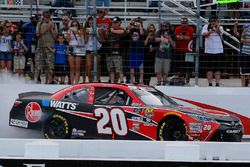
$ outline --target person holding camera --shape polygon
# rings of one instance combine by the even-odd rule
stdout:
[[[224,50],[223,46],[223,42],[222,35],[224,30],[220,23],[218,21],[216,16],[212,15],[210,19],[209,20],[209,24],[203,26],[202,30],[202,34],[205,38],[205,58],[204,62],[206,63],[208,69],[207,74],[208,86],[213,86],[212,82],[213,80],[213,76],[214,74],[216,84],[214,85],[216,86],[220,86],[221,73],[223,68],[224,68],[223,61],[224,63],[223,56]]]
[[[113,83],[118,82],[115,77],[118,73],[120,80],[121,81],[119,82],[124,83],[123,63],[122,52],[122,44],[121,46],[122,39],[125,35],[126,33],[125,29],[121,26],[122,24],[122,19],[116,16],[112,20],[112,25],[109,30],[108,34],[109,40],[108,38],[109,48],[109,53],[111,54],[106,55],[106,65],[108,70],[110,74],[110,82]]]
[[[157,33],[157,37],[155,38],[155,42],[157,42],[156,52],[155,61],[155,71],[157,79],[157,86],[161,85],[165,85],[168,84],[168,74],[170,70],[172,58],[173,56],[173,49],[177,48],[176,47],[176,36],[172,26],[169,21],[163,21],[165,22],[161,23],[161,27],[159,31]]]
[[[188,25],[188,18],[186,17],[182,17],[180,21],[181,21],[181,25],[177,26],[175,29],[176,39],[177,37],[176,46],[174,59],[175,61],[175,68],[176,66],[175,72],[178,74],[185,74],[186,84],[189,84],[190,79],[190,75],[193,69],[193,63],[187,62],[185,62],[185,54],[188,52],[192,52],[192,46],[194,34],[195,33],[194,28]]]
[[[86,45],[85,47],[86,41],[86,30],[81,27],[80,23],[76,20],[72,20],[71,23],[71,24],[66,36],[66,39],[69,45],[68,50],[68,59],[70,74],[70,82],[72,85],[79,84],[80,78],[80,73],[82,61],[83,57],[84,59],[86,55]],[[83,82],[85,82],[85,76],[83,76]]]
[[[50,15],[49,11],[44,11],[43,14],[43,19],[39,22],[38,23],[36,29],[36,34],[38,38],[37,48],[35,54],[35,81],[38,82],[38,79],[43,68],[45,71],[46,79],[45,84],[49,84],[53,83],[53,79],[54,61],[54,55],[48,48],[48,46],[54,47],[55,41],[57,37],[57,28],[56,24],[52,22],[51,17],[51,13]]]
[[[139,69],[139,84],[145,84],[143,83],[144,71],[144,67],[143,63],[144,59],[144,38],[143,40],[144,31],[141,23],[139,19],[135,19],[131,21],[129,26],[127,28],[127,34],[129,34],[130,40],[129,38],[130,44],[129,60],[130,74],[130,83],[136,83],[135,74],[135,70],[138,69]]]
[[[147,28],[146,35],[146,37],[144,41],[144,47],[145,45],[144,52],[144,83],[147,85],[151,84],[150,83],[151,78],[154,74],[154,68],[155,58],[155,54],[157,43],[155,42],[156,34],[156,28],[154,24],[149,24]]]

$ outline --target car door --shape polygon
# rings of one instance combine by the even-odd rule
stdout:
[[[139,106],[132,106],[133,102],[133,98],[124,90],[118,88],[104,87],[96,87],[95,90],[94,100],[93,102],[95,106],[94,115],[97,119],[96,125],[97,129],[99,135],[105,135],[105,136],[109,135],[113,139],[146,139],[143,135],[138,134],[137,131],[143,118],[140,114],[140,112],[143,109]]]
[[[72,128],[72,138],[92,138],[90,139],[97,138],[101,138],[98,135],[96,127],[96,118],[95,118],[93,113],[94,107],[92,103],[89,103],[89,99],[91,98],[91,91],[89,87],[83,87],[85,88],[78,89],[73,91],[66,94],[63,100],[77,104],[76,105],[76,107],[71,111],[67,114],[67,119],[71,120],[70,121],[70,124]]]

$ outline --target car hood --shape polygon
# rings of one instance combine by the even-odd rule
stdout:
[[[169,110],[175,110],[175,111],[184,113],[189,114],[196,114],[208,117],[218,121],[237,121],[240,119],[235,116],[222,111],[208,109],[198,108],[185,107],[180,105],[173,105],[169,106],[165,106],[159,107],[160,109]]]

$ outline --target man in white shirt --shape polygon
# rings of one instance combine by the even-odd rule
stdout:
[[[212,86],[213,76],[214,74],[216,85],[214,86],[219,86],[219,84],[221,76],[221,72],[224,67],[223,64],[223,55],[224,51],[222,38],[223,28],[218,21],[216,16],[211,16],[210,21],[209,19],[209,24],[203,26],[202,30],[202,34],[205,38],[205,56],[206,56],[205,60],[208,68],[207,75],[208,82],[209,86]]]

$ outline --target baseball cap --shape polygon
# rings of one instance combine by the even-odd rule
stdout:
[[[170,22],[168,21],[164,21],[160,24],[163,25],[170,25]]]
[[[188,18],[186,17],[182,17],[181,20],[181,24],[187,24],[188,22]]]
[[[114,17],[112,21],[115,22],[121,22],[121,19],[118,17]]]

